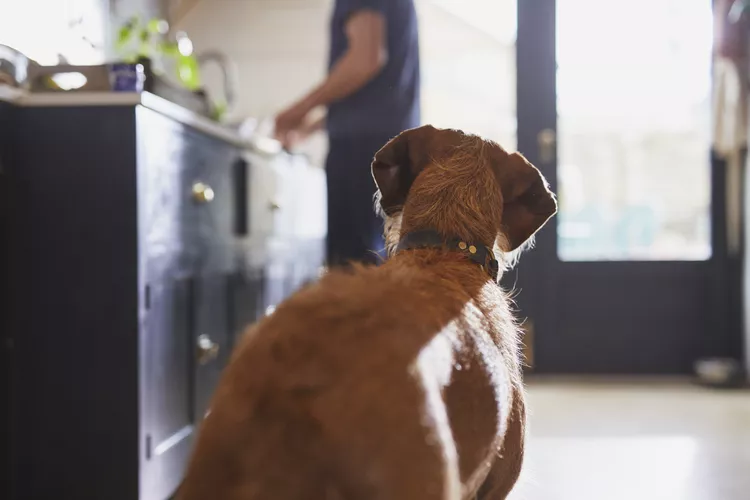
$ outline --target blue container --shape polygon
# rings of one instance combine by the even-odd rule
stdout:
[[[110,66],[110,81],[112,90],[116,92],[142,92],[145,79],[145,72],[142,64],[115,63]]]

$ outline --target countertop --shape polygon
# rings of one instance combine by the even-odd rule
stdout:
[[[278,152],[278,148],[271,146],[261,147],[258,143],[241,136],[237,131],[191,111],[156,95],[146,92],[139,93],[131,92],[65,92],[31,93],[5,85],[0,85],[0,101],[10,102],[17,106],[24,107],[67,107],[90,106],[143,106],[193,128],[208,135],[219,139],[241,148],[267,154],[273,154]]]

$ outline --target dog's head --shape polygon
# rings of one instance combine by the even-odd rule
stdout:
[[[391,253],[403,233],[420,229],[433,229],[448,237],[457,237],[495,247],[506,255],[520,248],[558,211],[555,198],[541,173],[519,153],[509,153],[496,143],[455,130],[425,126],[406,131],[390,141],[376,154],[372,166],[372,173],[378,188],[377,203],[386,219],[386,239]]]

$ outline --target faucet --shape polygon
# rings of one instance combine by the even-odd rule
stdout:
[[[205,63],[212,62],[218,65],[223,75],[224,89],[225,98],[227,106],[227,113],[231,110],[236,103],[238,82],[237,69],[235,65],[224,53],[215,50],[204,52],[196,56],[197,62],[202,68]]]

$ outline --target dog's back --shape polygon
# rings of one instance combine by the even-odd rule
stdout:
[[[486,270],[458,252],[421,248],[396,253],[381,267],[335,272],[296,294],[247,333],[228,366],[201,429],[188,472],[178,496],[179,500],[458,500],[480,493],[485,500],[503,500],[517,479],[523,455],[524,410],[516,327],[504,293]],[[403,133],[377,154],[372,169],[381,194],[380,202],[393,242],[413,231],[428,229],[443,237],[457,237],[491,249],[499,241],[504,252],[518,249],[556,210],[555,200],[538,171],[518,154],[509,154],[494,144],[456,131],[425,127]]]
[[[476,349],[464,349],[466,342],[482,342],[481,336],[505,302],[498,287],[485,288],[486,280],[478,268],[473,288],[454,282],[455,273],[466,274],[466,264],[429,254],[396,259],[379,268],[359,269],[351,273],[333,273],[289,300],[247,334],[227,369],[208,416],[201,429],[193,464],[181,489],[181,500],[224,499],[430,498],[424,492],[433,489],[435,498],[446,498],[445,489],[460,489],[456,452],[443,395],[451,379],[465,382],[451,388],[448,393],[490,409],[466,421],[466,425],[485,427],[478,459],[485,459],[499,431],[498,412],[508,414],[511,401],[507,396],[499,410],[492,377],[509,377],[515,367],[485,366],[504,362],[494,339],[486,338],[482,360],[468,359]],[[515,329],[506,310],[499,312],[508,331],[510,350],[514,349]],[[398,491],[378,491],[383,484]],[[467,310],[474,310],[474,317],[465,315]]]

